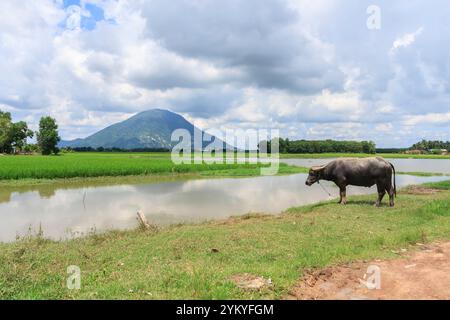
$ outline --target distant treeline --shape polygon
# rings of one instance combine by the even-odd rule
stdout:
[[[347,141],[325,140],[292,140],[280,138],[279,141],[279,152],[282,153],[363,153],[374,154],[376,151],[375,143],[371,141]],[[267,148],[270,153],[271,150],[271,143],[269,140]]]
[[[413,145],[410,149],[413,150],[426,150],[441,149],[445,149],[450,151],[450,141],[437,141],[439,140],[431,141],[427,140],[423,140]]]
[[[408,150],[407,148],[376,148],[376,153],[402,153]]]
[[[279,153],[286,153],[365,153],[369,154],[382,153],[403,153],[409,150],[419,150],[426,151],[440,149],[450,150],[450,141],[431,141],[423,140],[415,144],[409,148],[376,148],[375,142],[369,141],[340,141],[328,139],[329,140],[292,140],[279,138]],[[133,149],[111,148],[97,147],[99,148],[87,147],[67,147],[62,149],[65,152],[148,152],[169,152],[172,150],[165,148],[137,148]],[[269,141],[267,145],[269,153],[271,150],[271,142]],[[260,145],[257,146],[259,151]],[[224,148],[223,152],[227,152]]]
[[[108,148],[100,147],[96,148],[90,147],[78,147],[70,148],[72,147],[70,147],[63,148],[64,153],[65,152],[72,152],[70,151],[79,152],[169,152],[170,150],[166,148],[138,148],[132,149],[112,148]]]

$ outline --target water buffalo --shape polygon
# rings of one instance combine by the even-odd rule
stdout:
[[[324,180],[333,181],[340,188],[340,199],[339,203],[346,204],[346,187],[350,185],[370,187],[376,184],[378,192],[378,198],[375,206],[379,206],[386,192],[390,195],[390,206],[394,206],[394,196],[396,195],[395,168],[391,163],[380,157],[372,157],[370,158],[343,158],[332,161],[326,165],[322,166],[315,166],[310,169],[308,177],[305,184],[309,186],[320,180]],[[392,174],[394,175],[393,184],[392,183]]]

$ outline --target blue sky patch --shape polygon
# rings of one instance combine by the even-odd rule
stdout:
[[[72,5],[76,5],[80,6],[80,0],[63,0],[63,4],[64,8],[66,8]]]
[[[91,30],[95,29],[97,22],[105,20],[104,12],[103,9],[93,4],[87,3],[83,9],[89,12],[89,16],[82,15],[81,18],[80,25],[81,29],[87,30]],[[80,0],[64,0],[63,3],[64,9],[74,5],[81,6]]]

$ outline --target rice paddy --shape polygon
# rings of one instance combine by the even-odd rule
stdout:
[[[0,180],[39,179],[50,179],[84,177],[119,176],[143,175],[173,173],[171,174],[194,173],[212,171],[216,171],[241,173],[245,175],[250,172],[256,172],[261,166],[261,164],[251,163],[228,163],[224,164],[220,163],[212,164],[203,163],[197,164],[174,164],[171,160],[170,153],[67,153],[57,156],[27,156],[23,155],[13,156],[0,156]]]

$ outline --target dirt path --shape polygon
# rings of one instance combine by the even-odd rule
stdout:
[[[401,252],[402,257],[398,259],[385,261],[377,260],[365,263],[353,263],[348,265],[333,267],[318,271],[308,273],[296,286],[286,298],[291,299],[411,299],[450,299],[450,242],[444,243],[435,243],[431,245],[419,245],[419,250],[408,254]]]

